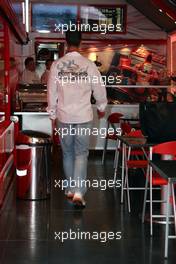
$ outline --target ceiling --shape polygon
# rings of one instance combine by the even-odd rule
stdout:
[[[175,30],[176,30],[176,23],[175,25],[176,17],[176,0],[128,0],[126,1],[133,6],[142,13],[153,22],[157,25],[163,30],[167,32],[171,32]]]

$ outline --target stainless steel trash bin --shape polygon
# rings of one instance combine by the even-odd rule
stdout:
[[[44,133],[28,130],[26,130],[21,132],[18,138],[17,143],[16,149],[17,153],[16,171],[17,177],[17,196],[18,198],[34,200],[41,199],[45,199],[49,197],[50,193],[50,185],[51,179],[50,181],[51,167],[51,151],[52,141],[50,136]]]

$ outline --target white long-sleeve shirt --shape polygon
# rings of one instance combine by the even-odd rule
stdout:
[[[92,90],[94,97],[96,100],[97,109],[102,112],[105,110],[107,103],[106,90],[100,74],[95,64],[91,61],[84,57],[77,51],[67,53],[64,57],[52,63],[47,85],[48,97],[48,105],[47,110],[51,118],[53,119],[57,118],[60,122],[67,123],[82,123],[91,121],[93,118],[93,113],[91,103],[90,101]]]
[[[40,83],[40,79],[36,72],[34,71],[30,71],[26,69],[25,69],[22,74],[22,76],[20,82],[21,83],[32,84],[36,83]]]

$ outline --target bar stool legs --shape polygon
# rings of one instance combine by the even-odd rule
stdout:
[[[169,178],[168,182],[167,191],[167,206],[166,219],[165,236],[165,242],[164,257],[167,258],[168,256],[168,248],[169,238],[176,238],[176,236],[172,236],[170,235],[169,234],[169,215],[170,209],[169,211],[170,203],[170,193],[173,200],[173,205],[174,219],[174,223],[175,235],[176,235],[176,208],[175,199],[174,186],[173,182],[172,184]]]
[[[170,181],[168,181],[167,192],[167,207],[166,216],[166,220],[165,235],[165,246],[164,257],[167,258],[168,254],[168,244],[169,228],[169,206],[170,192],[170,188],[171,184],[170,186]]]
[[[152,237],[153,233],[153,206],[152,201],[153,197],[152,192],[152,167],[150,166],[149,170],[150,184],[150,234]]]
[[[102,164],[104,164],[106,152],[107,148],[107,145],[108,141],[106,137],[105,140],[103,152],[102,159]]]
[[[121,203],[123,203],[124,193],[125,188],[127,192],[127,199],[128,211],[130,214],[131,210],[130,198],[129,187],[128,172],[128,168],[126,162],[126,161],[130,159],[131,148],[128,148],[128,154],[126,153],[127,151],[126,145],[124,144],[123,143],[122,150],[122,173],[121,190]]]
[[[119,152],[121,143],[120,140],[117,140],[116,152],[115,153],[114,168],[114,184],[115,182],[117,177],[117,173],[119,161],[119,155],[120,157]],[[123,165],[123,160],[122,162],[122,167]]]
[[[172,197],[173,201],[173,207],[174,219],[174,223],[175,235],[176,233],[176,204],[175,197],[174,188],[174,184],[172,184],[172,195],[173,199]]]
[[[147,196],[148,189],[149,175],[149,164],[147,168],[146,179],[145,184],[144,199],[143,203],[142,218],[142,223],[144,223],[145,217],[146,208]]]
[[[126,184],[127,194],[127,198],[128,212],[131,213],[131,205],[130,200],[129,185],[128,174],[128,170],[126,167],[126,181],[125,179],[126,183],[125,186]]]
[[[123,203],[123,199],[124,193],[123,194],[124,189],[124,185],[125,171],[125,152],[126,152],[125,148],[126,148],[124,144],[122,144],[122,166],[121,181],[121,203]]]

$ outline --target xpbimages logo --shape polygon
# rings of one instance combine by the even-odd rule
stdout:
[[[63,139],[66,136],[70,135],[73,136],[87,136],[85,135],[94,136],[100,136],[100,138],[105,138],[107,134],[110,135],[121,135],[121,128],[119,127],[114,129],[114,128],[95,128],[97,127],[89,128],[79,127],[75,128],[70,125],[68,126],[70,127],[59,128],[55,128],[55,135],[61,136]]]
[[[78,228],[75,230],[77,231],[70,229],[67,231],[58,232],[54,232],[54,238],[60,242],[63,243],[68,240],[94,240],[98,241],[102,243],[105,243],[111,240],[119,240],[123,237],[122,236],[121,232],[105,231],[97,232],[99,231],[88,232],[90,231],[82,231]]]
[[[112,188],[121,188],[121,179],[118,179],[115,181],[111,179],[108,180],[104,179],[96,179],[88,180],[90,179],[83,180],[78,177],[77,181],[71,178],[70,179],[58,180],[55,179],[55,183],[54,187],[56,188],[60,188],[62,190],[69,188],[76,188],[74,187],[81,188],[86,188],[99,189],[102,191]]]
[[[86,72],[70,72],[62,70],[58,72],[58,76],[55,79],[55,83],[64,85],[67,84],[99,84],[103,86],[104,84],[113,85],[122,84],[122,76],[119,75],[115,76],[111,75],[107,76],[92,76],[85,75],[88,73]]]
[[[117,25],[112,24],[108,24],[104,23],[98,24],[94,23],[90,25],[89,23],[84,23],[78,24],[72,23],[71,21],[67,24],[55,24],[55,31],[57,32],[61,32],[62,34],[67,31],[69,30],[75,32],[73,31],[90,32],[95,32],[106,35],[105,34],[109,33],[107,32],[121,32],[122,30],[122,25],[120,24],[115,24]]]

